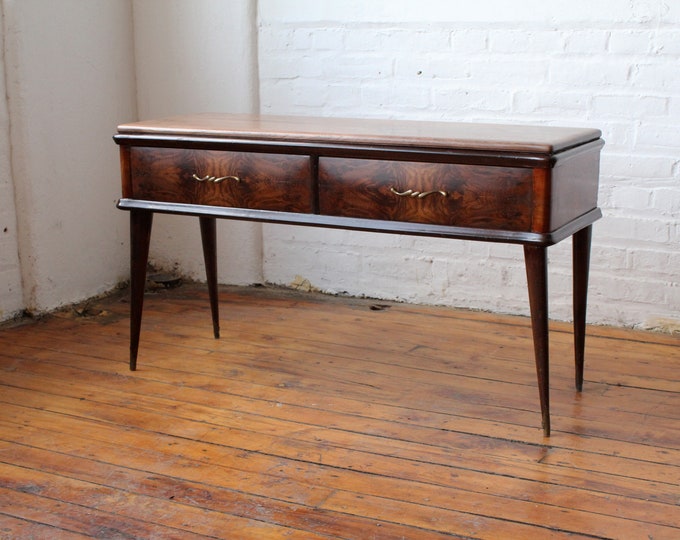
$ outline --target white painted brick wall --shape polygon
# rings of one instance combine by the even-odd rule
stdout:
[[[558,2],[484,0],[463,3],[440,0],[376,2],[336,2],[261,0],[259,6],[259,56],[261,109],[262,113],[546,124],[602,128],[607,143],[602,158],[600,203],[606,217],[595,225],[592,258],[589,318],[590,322],[651,327],[659,319],[680,319],[680,2],[615,0]],[[265,276],[271,282],[288,284],[299,274],[324,291],[527,314],[526,282],[521,247],[266,225],[264,254]],[[571,272],[570,241],[549,249],[552,317],[570,319]]]

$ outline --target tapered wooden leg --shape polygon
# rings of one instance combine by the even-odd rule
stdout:
[[[153,212],[142,210],[130,210],[130,237],[131,253],[130,257],[131,277],[131,305],[130,328],[130,353],[129,366],[132,371],[136,370],[137,357],[138,353],[146,276],[146,272],[153,216]]]
[[[577,391],[581,391],[583,384],[586,323],[587,297],[592,229],[589,225],[573,235],[573,306],[574,328],[575,370],[575,384]]]
[[[549,371],[549,342],[548,309],[547,264],[547,248],[539,246],[525,245],[524,249],[530,306],[535,356],[542,420],[542,425],[545,437],[550,436]]]
[[[217,278],[216,234],[216,219],[211,217],[199,217],[200,223],[203,251],[210,302],[213,327],[214,337],[220,338],[218,293]]]

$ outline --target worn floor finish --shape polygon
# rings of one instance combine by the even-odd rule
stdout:
[[[212,339],[207,296],[200,286],[187,286],[147,295],[137,373],[127,371],[128,305],[119,298],[0,331],[0,538],[179,538],[276,539],[280,538],[425,539],[451,538],[583,538],[680,539],[680,339],[671,336],[603,328],[589,328],[584,391],[580,396],[573,391],[570,326],[558,324],[552,328],[552,438],[542,436],[528,319],[256,288],[221,290],[222,339]]]

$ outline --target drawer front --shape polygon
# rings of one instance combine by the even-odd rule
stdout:
[[[143,147],[132,147],[130,155],[132,198],[155,201],[306,213],[312,212],[311,166],[309,156],[297,156],[205,150]]]
[[[532,223],[532,170],[520,168],[428,163],[335,158],[321,158],[319,164],[319,189],[320,213],[328,215],[489,229],[501,229],[515,231],[529,231]]]

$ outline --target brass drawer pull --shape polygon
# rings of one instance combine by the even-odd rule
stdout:
[[[438,194],[444,197],[448,197],[448,193],[445,191],[439,190],[423,192],[415,191],[409,189],[403,192],[397,191],[394,187],[390,187],[390,191],[394,194],[401,197],[408,197],[417,198],[421,199],[434,194]]]
[[[197,174],[193,174],[192,177],[195,180],[199,182],[209,182],[217,184],[227,180],[232,180],[236,182],[240,182],[240,178],[236,176],[227,176],[219,177],[211,176],[207,175],[203,177],[199,177]]]

